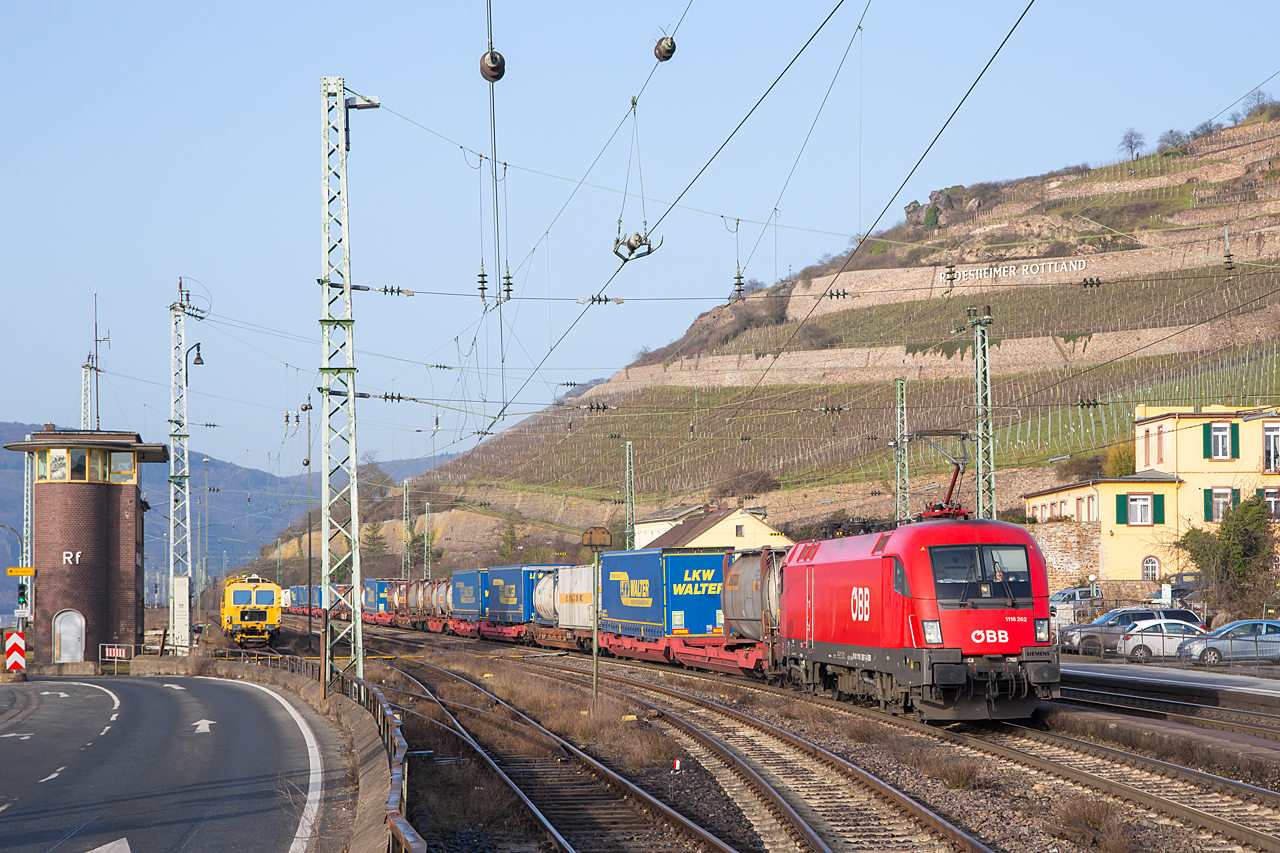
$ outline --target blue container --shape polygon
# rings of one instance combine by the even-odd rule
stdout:
[[[518,565],[516,566],[490,567],[488,571],[489,601],[488,615],[491,621],[503,623],[520,624],[532,621],[535,615],[533,601],[534,589],[539,579],[561,567],[556,565]]]
[[[487,581],[488,568],[455,571],[452,577],[453,596],[452,601],[452,616],[467,621],[478,621],[486,617],[488,613],[489,587]]]
[[[723,636],[723,615],[721,607],[722,574],[725,550],[689,551],[642,550],[602,553],[601,584],[602,590],[601,629],[606,632],[652,639],[667,637],[695,638]]]
[[[385,614],[387,610],[387,595],[391,582],[383,579],[364,579],[363,583],[364,589],[362,600],[362,608],[364,612],[374,614]]]

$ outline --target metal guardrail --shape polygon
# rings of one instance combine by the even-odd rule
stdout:
[[[401,723],[380,689],[363,680],[344,672],[336,685],[338,692],[360,705],[374,717],[388,755],[390,778],[390,793],[386,805],[386,822],[390,831],[388,853],[428,853],[427,843],[416,831],[403,812],[407,798],[405,767],[407,742],[401,733]],[[268,651],[215,649],[215,658],[257,665],[301,675],[316,681],[320,680],[322,670],[320,662]]]

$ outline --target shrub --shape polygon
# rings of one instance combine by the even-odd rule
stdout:
[[[710,495],[712,499],[752,494],[757,495],[778,489],[780,485],[779,479],[766,470],[749,470],[741,468],[735,468],[717,478],[718,482],[712,487]]]
[[[1084,480],[1096,478],[1102,475],[1107,458],[1107,454],[1100,453],[1088,456],[1076,456],[1054,465],[1054,471],[1059,481],[1064,482],[1070,480]]]
[[[936,229],[938,226],[938,221],[939,209],[937,205],[930,205],[927,209],[925,214],[924,223],[925,228],[930,229]]]
[[[1108,450],[1103,469],[1103,475],[1109,478],[1122,477],[1134,474],[1136,470],[1136,454],[1134,442],[1127,440],[1113,446]]]

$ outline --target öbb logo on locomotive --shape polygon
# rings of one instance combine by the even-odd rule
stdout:
[[[1042,700],[1059,695],[1058,649],[1051,643],[1046,566],[1040,550],[1025,528],[999,521],[937,518],[887,524],[871,533],[798,543],[789,548],[612,551],[601,554],[601,566],[505,566],[459,569],[449,579],[377,581],[388,585],[384,607],[363,612],[364,620],[416,630],[589,652],[593,642],[611,655],[747,677],[927,720],[1018,719],[1028,717]],[[500,596],[475,595],[503,579]],[[598,603],[593,593],[597,576],[601,581]]]
[[[870,589],[866,587],[854,587],[851,592],[851,607],[852,617],[854,621],[870,621],[871,617],[871,598]]]

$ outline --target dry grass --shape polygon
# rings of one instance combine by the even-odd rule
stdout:
[[[921,738],[898,736],[886,742],[886,749],[893,758],[921,772],[939,779],[952,789],[971,789],[979,786],[982,780],[982,764],[976,759],[957,756],[952,752]]]
[[[1080,794],[1065,798],[1056,805],[1053,815],[1054,820],[1063,827],[1070,828],[1074,825],[1085,827],[1092,832],[1095,841],[1103,853],[1125,853],[1134,848],[1135,842],[1133,828],[1122,819],[1123,811],[1114,801],[1092,794]]]
[[[841,733],[852,742],[869,744],[882,742],[888,736],[887,726],[874,720],[859,716],[855,716],[847,719],[843,722],[840,728]]]

